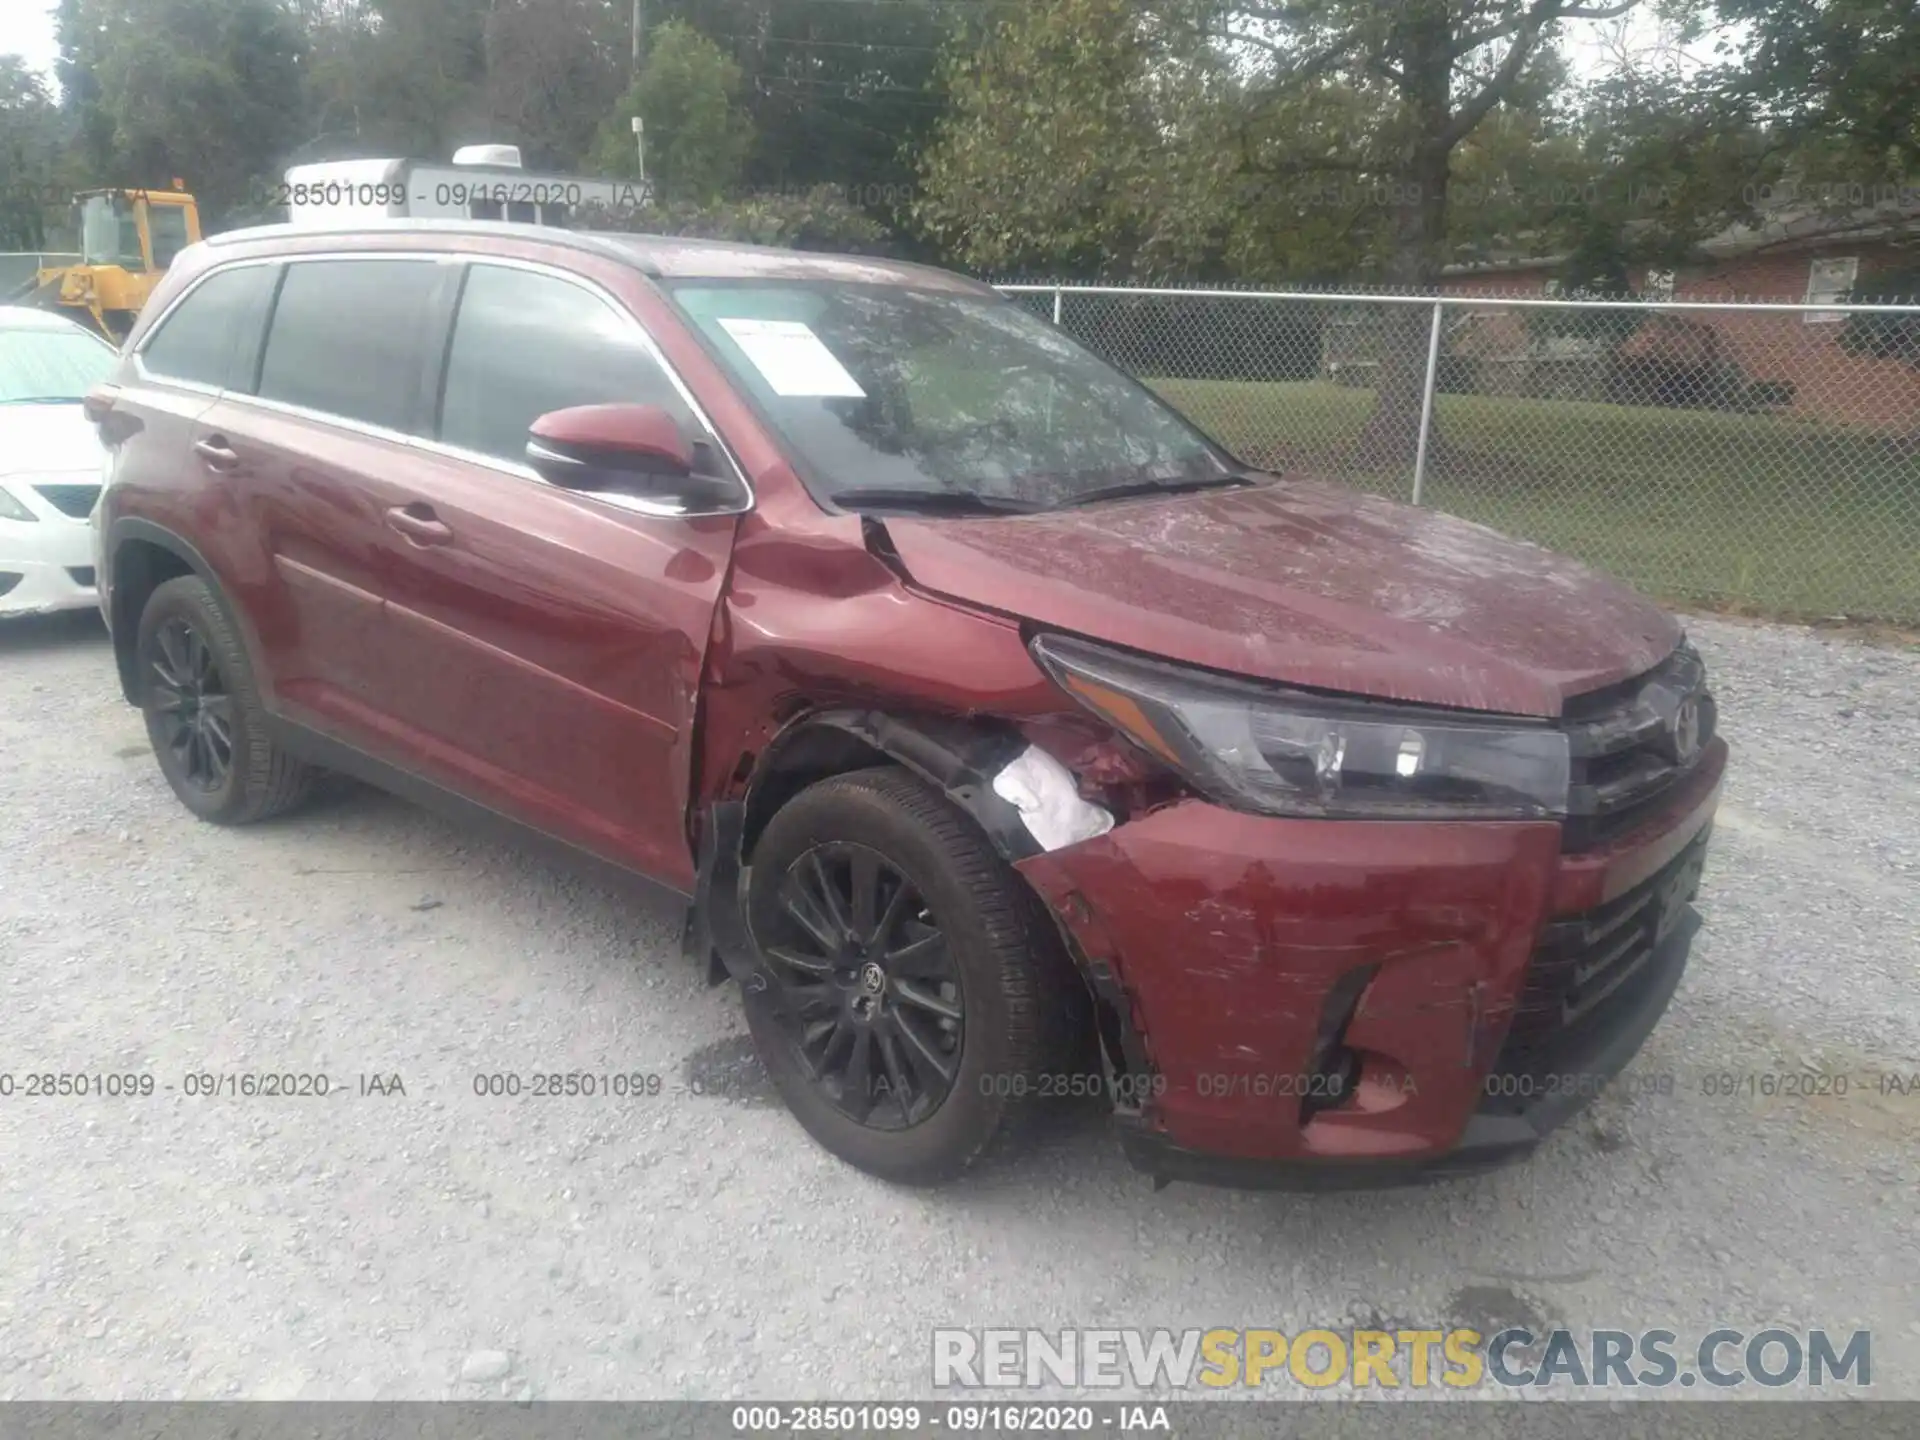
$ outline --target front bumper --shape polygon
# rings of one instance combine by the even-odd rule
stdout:
[[[1261,1188],[1354,1188],[1467,1174],[1522,1157],[1630,1064],[1678,986],[1699,921],[1690,904],[1725,768],[1726,745],[1718,739],[1659,815],[1598,850],[1563,855],[1558,824],[1285,821],[1183,801],[1094,840],[1022,862],[1020,868],[1053,909],[1105,1003],[1108,1047],[1128,1076],[1115,1090],[1121,1135],[1128,1157],[1155,1176]],[[1560,1028],[1559,1012],[1574,1013],[1578,977],[1594,969],[1611,989]],[[1350,1066],[1334,1090],[1327,1080],[1332,1056]],[[1621,979],[1609,982],[1605,958],[1619,952]]]
[[[1134,1166],[1164,1181],[1182,1180],[1240,1188],[1312,1191],[1383,1188],[1479,1174],[1525,1158],[1555,1129],[1586,1106],[1598,1089],[1624,1071],[1662,1016],[1682,976],[1700,917],[1689,905],[1677,925],[1653,953],[1649,986],[1635,995],[1630,1013],[1595,1045],[1563,1055],[1559,1075],[1582,1077],[1590,1082],[1531,1095],[1512,1114],[1476,1110],[1451,1146],[1406,1157],[1290,1160],[1215,1154],[1185,1149],[1135,1117],[1122,1120],[1122,1147]]]
[[[73,566],[0,557],[0,617],[15,617],[94,607],[98,603],[90,558],[74,562]]]
[[[0,618],[93,607],[97,602],[91,529],[85,518],[67,515],[47,502],[38,489],[19,480],[4,483],[10,498],[37,518],[30,520],[0,519]]]

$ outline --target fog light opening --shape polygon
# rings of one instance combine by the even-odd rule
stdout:
[[[1353,1103],[1362,1071],[1360,1056],[1343,1043],[1364,991],[1380,967],[1371,964],[1348,971],[1331,987],[1323,1004],[1313,1055],[1310,1063],[1308,1084],[1300,1106],[1300,1121],[1303,1126],[1320,1113]]]
[[[1337,1047],[1311,1075],[1308,1095],[1302,1101],[1301,1118],[1303,1125],[1319,1113],[1349,1105],[1357,1093],[1362,1071],[1362,1064],[1358,1053],[1344,1047]]]

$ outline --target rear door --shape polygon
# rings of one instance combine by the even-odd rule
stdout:
[[[265,338],[248,375],[199,420],[214,464],[230,468],[239,525],[262,550],[256,620],[270,652],[276,709],[400,764],[418,760],[394,714],[388,680],[393,667],[383,610],[386,591],[400,583],[387,515],[411,494],[403,480],[432,410],[426,382],[457,267],[433,257],[372,253],[289,260],[280,279]]]
[[[101,436],[111,451],[107,475],[114,492],[102,518],[109,525],[118,514],[135,514],[193,538],[221,581],[246,610],[260,575],[256,552],[245,535],[221,524],[203,525],[202,519],[220,520],[241,503],[234,477],[208,445],[205,419],[225,389],[250,371],[278,273],[277,263],[247,262],[214,270],[191,285],[143,338],[119,376],[112,407],[100,421]]]
[[[380,562],[396,664],[384,683],[394,711],[443,775],[544,829],[685,887],[693,877],[686,825],[693,731],[702,665],[746,488],[733,512],[689,517],[638,513],[618,499],[572,493],[547,484],[523,464],[528,426],[545,411],[621,400],[660,406],[673,415],[706,463],[739,480],[719,443],[636,319],[610,295],[583,278],[534,264],[475,259],[465,270],[439,388],[434,442],[393,493]]]

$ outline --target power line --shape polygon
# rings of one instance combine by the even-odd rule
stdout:
[[[906,51],[936,55],[942,53],[941,47],[886,42],[832,41],[814,39],[810,37],[750,36],[733,33],[709,33],[707,38],[715,40],[735,40],[754,45],[770,44],[791,46],[848,49],[863,51]]]
[[[864,93],[889,93],[915,96],[926,98],[928,92],[922,87],[884,84],[863,86],[854,81],[838,81],[773,72],[748,72],[747,78],[771,82],[846,91],[850,99],[856,88]],[[943,103],[930,99],[926,102],[938,108],[945,108]]]
[[[817,90],[779,88],[804,83],[787,77],[756,76],[767,83],[760,93],[811,102],[835,100],[854,105],[920,108],[942,112],[949,107],[938,101],[926,98],[883,99],[879,97],[853,93],[849,88],[829,82],[815,82],[834,93],[823,95]],[[903,96],[921,95],[909,87],[887,87]]]

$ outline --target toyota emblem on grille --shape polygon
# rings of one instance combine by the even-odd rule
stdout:
[[[1697,697],[1687,697],[1677,709],[1672,726],[1671,743],[1676,760],[1682,764],[1689,762],[1699,752],[1701,724],[1700,707]]]

